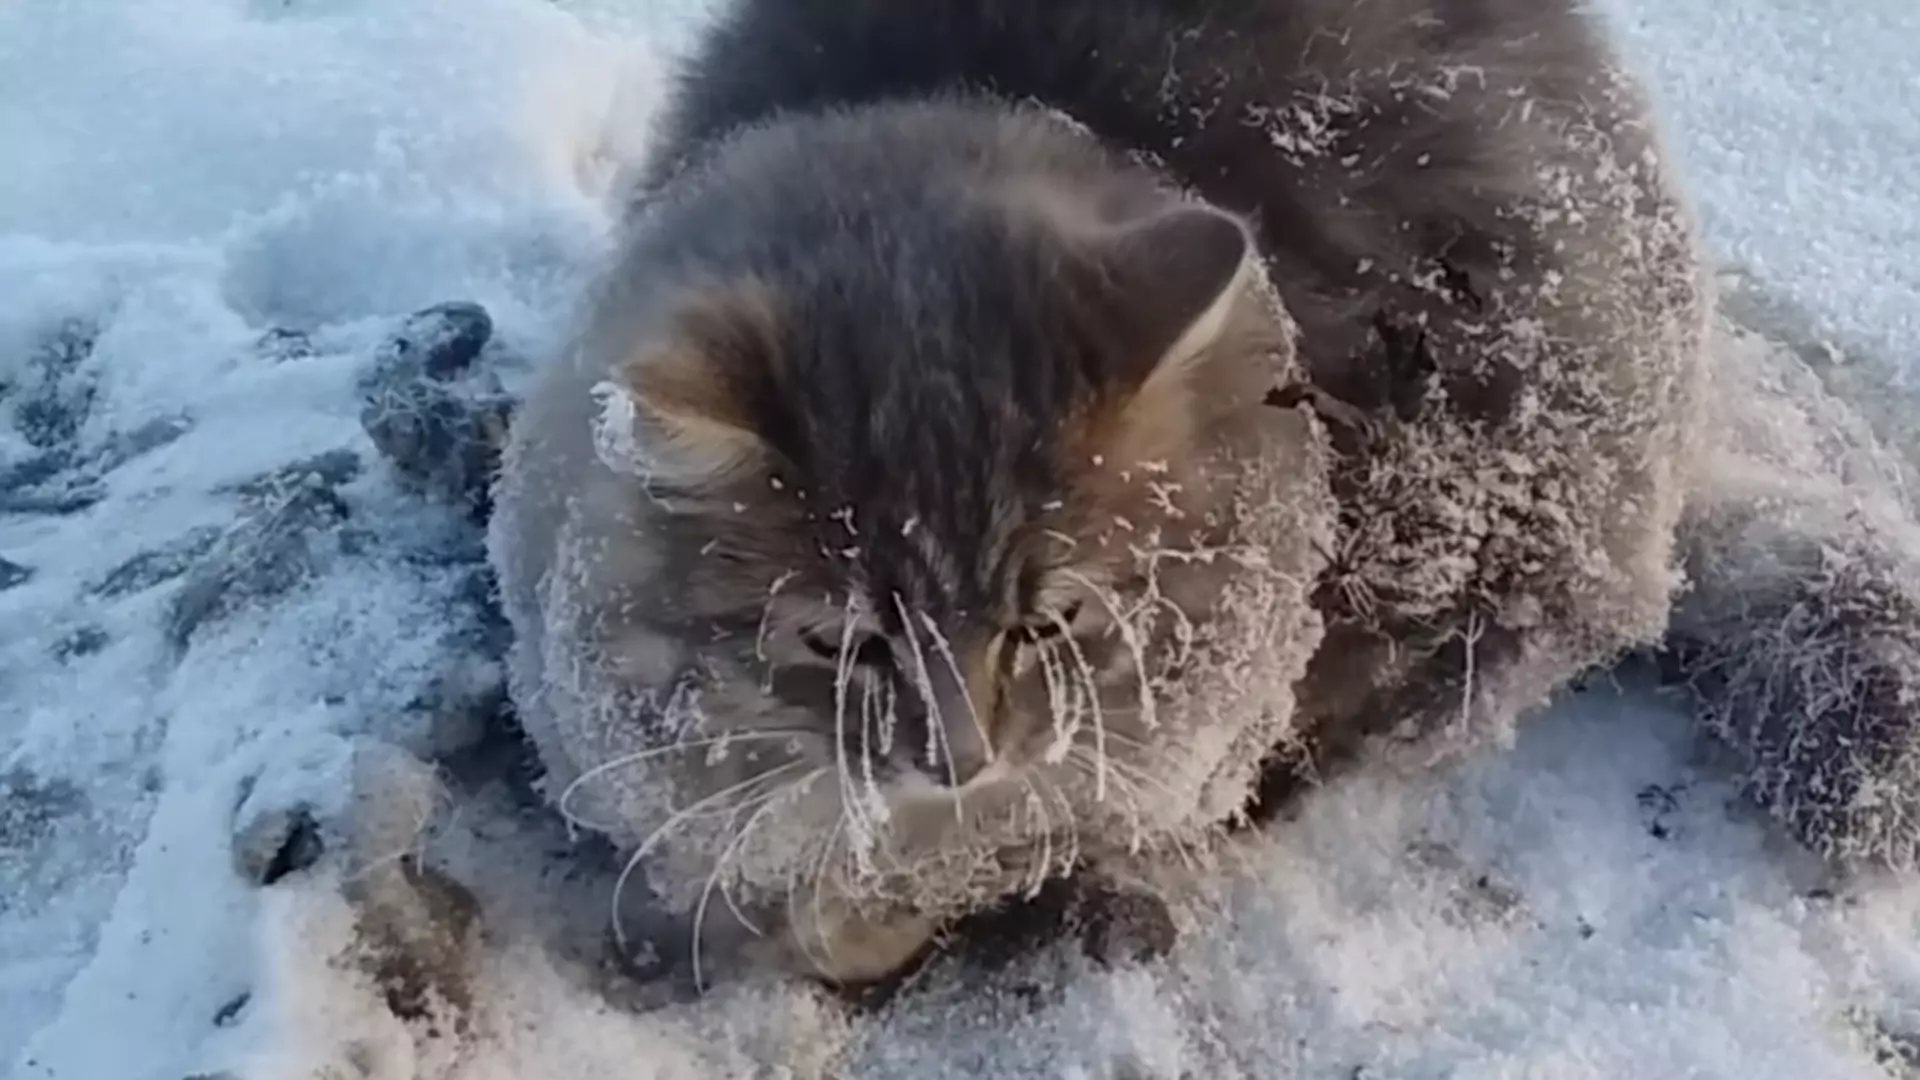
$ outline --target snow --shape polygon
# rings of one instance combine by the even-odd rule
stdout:
[[[1373,769],[1316,793],[1296,820],[1238,848],[1181,947],[1166,961],[1102,972],[1066,952],[1044,952],[988,977],[937,971],[887,1012],[861,1017],[796,986],[753,984],[643,1012],[608,1003],[535,940],[565,890],[536,869],[552,837],[479,796],[438,833],[487,910],[487,946],[465,980],[485,1022],[439,1039],[398,1018],[354,961],[354,888],[378,888],[386,860],[322,862],[263,890],[237,873],[234,834],[302,802],[324,819],[376,774],[424,816],[438,795],[378,750],[456,740],[439,707],[469,675],[454,647],[471,578],[457,515],[411,496],[367,450],[355,385],[400,315],[449,298],[486,304],[506,371],[552,344],[605,235],[606,187],[641,144],[665,60],[700,6],[599,0],[150,0],[0,7],[0,387],[78,417],[59,494],[97,500],[69,514],[0,513],[0,557],[33,573],[0,595],[0,1055],[20,1080],[179,1080],[183,1077],[739,1076],[776,1062],[800,1077],[1599,1077],[1886,1078],[1920,1070],[1920,883],[1831,877],[1737,798],[1726,763],[1632,673],[1597,682],[1528,725],[1517,744],[1416,778]],[[1651,75],[1719,252],[1810,312],[1822,329],[1900,360],[1920,309],[1920,82],[1906,54],[1920,9],[1892,0],[1838,18],[1782,0],[1732,0],[1712,7],[1611,0],[1606,7]],[[165,633],[182,578],[100,590],[128,560],[228,527],[242,511],[233,485],[341,447],[367,463],[340,486],[352,537],[302,553],[317,570],[286,592],[208,620],[180,653]],[[46,341],[75,318],[98,332],[71,372],[48,360]],[[46,452],[16,423],[0,426],[0,477]],[[276,328],[306,334],[305,356],[281,357],[261,336]],[[393,854],[387,834],[346,842]]]
[[[1692,166],[1690,178],[1708,235],[1723,257],[1790,293],[1831,337],[1911,357],[1908,345],[1920,330],[1920,262],[1912,254],[1920,243],[1919,184],[1914,167],[1920,163],[1920,75],[1907,44],[1920,27],[1920,8],[1893,1],[1850,5],[1844,15],[1805,0],[1732,0],[1711,4],[1664,5],[1645,0],[1599,0],[1662,103],[1675,144]]]

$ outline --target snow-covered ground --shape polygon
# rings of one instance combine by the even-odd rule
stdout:
[[[435,1034],[403,1021],[349,956],[351,915],[333,861],[258,889],[280,807],[335,807],[380,742],[422,752],[456,743],[485,699],[487,671],[475,670],[472,535],[455,514],[402,490],[362,433],[358,384],[404,315],[445,299],[484,303],[495,321],[488,361],[508,378],[552,343],[606,227],[601,199],[613,165],[640,146],[665,53],[699,14],[692,0],[91,0],[0,6],[0,584],[0,1057],[20,1080],[180,1080],[184,1077],[727,1077],[775,1062],[799,1074],[874,1077],[1717,1077],[1846,1080],[1920,1075],[1920,882],[1833,881],[1742,804],[1686,717],[1639,688],[1595,685],[1528,726],[1518,745],[1417,780],[1365,773],[1316,795],[1296,822],[1239,851],[1206,926],[1161,963],[1109,972],[1048,952],[973,984],[937,975],[880,1016],[857,1017],[794,986],[741,986],[702,1003],[635,1013],[609,1005],[516,931],[552,901],[542,893],[485,895],[491,947],[464,979],[473,1027]],[[1717,248],[1844,340],[1908,362],[1920,314],[1920,7],[1898,0],[1825,9],[1814,0],[1608,1],[1632,51],[1652,75]],[[446,833],[454,861],[534,851],[551,837],[514,834],[480,804]]]

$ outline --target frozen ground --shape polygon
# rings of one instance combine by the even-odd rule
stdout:
[[[323,817],[387,742],[422,751],[463,742],[489,674],[464,665],[474,634],[472,551],[458,517],[402,492],[360,431],[356,384],[405,313],[447,298],[485,303],[496,325],[487,356],[507,373],[549,344],[604,230],[599,201],[611,164],[638,146],[662,51],[699,5],[573,0],[97,0],[0,8],[0,585],[0,1057],[20,1080],[180,1080],[185,1077],[723,1077],[779,1061],[800,1075],[1154,1077],[1718,1077],[1846,1080],[1920,1075],[1920,883],[1829,880],[1741,805],[1685,718],[1639,689],[1595,685],[1531,725],[1517,747],[1416,782],[1366,774],[1322,792],[1291,827],[1239,852],[1200,933],[1162,964],[1107,973],[1046,953],[974,987],[939,974],[880,1017],[857,1020],[794,988],[744,987],[707,1002],[635,1015],[601,1003],[520,934],[552,900],[489,879],[490,950],[462,978],[475,1026],[436,1034],[403,1020],[351,957],[350,916],[331,853],[302,874],[273,866],[275,808],[310,802]],[[1634,50],[1654,76],[1720,251],[1805,308],[1834,336],[1909,361],[1920,292],[1920,84],[1910,57],[1920,9],[1897,0],[1824,9],[1813,0],[1730,0],[1714,6],[1609,0]],[[441,831],[455,866],[487,842],[537,863],[550,836],[515,833],[493,787]],[[383,887],[379,866],[352,870],[344,891]]]

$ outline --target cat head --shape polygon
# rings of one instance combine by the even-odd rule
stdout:
[[[806,185],[776,212],[725,226],[752,236],[737,247],[706,239],[707,251],[651,278],[647,329],[626,341],[602,388],[601,453],[637,490],[662,559],[650,603],[702,659],[704,730],[798,732],[814,765],[885,802],[942,801],[1031,782],[1036,774],[1087,775],[1149,742],[1157,694],[1222,585],[1247,446],[1246,420],[1293,361],[1292,328],[1267,285],[1249,229],[1240,217],[1149,182],[1143,169],[1090,183],[1027,173],[968,175],[965,167],[917,170],[858,189]]]

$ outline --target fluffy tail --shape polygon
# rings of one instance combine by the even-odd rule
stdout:
[[[1920,863],[1920,521],[1906,490],[1920,460],[1901,414],[1920,420],[1911,395],[1894,385],[1889,370],[1866,361],[1838,364],[1835,357],[1736,284],[1729,296],[1716,347],[1712,423],[1680,536],[1689,587],[1676,606],[1669,641],[1674,668],[1695,697],[1702,723],[1745,758],[1750,793],[1809,846],[1835,861],[1910,868]]]

